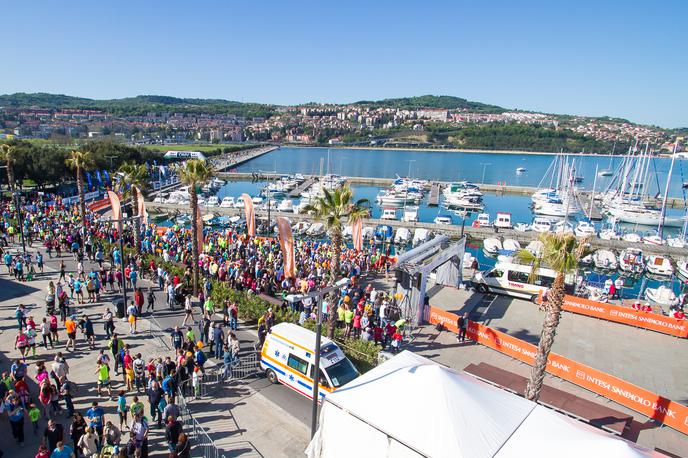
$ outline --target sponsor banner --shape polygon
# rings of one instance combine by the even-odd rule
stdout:
[[[570,312],[602,319],[637,327],[684,338],[688,337],[688,321],[662,315],[651,312],[637,311],[628,307],[594,301],[570,295],[565,295],[563,310]]]
[[[603,396],[659,422],[667,425],[683,433],[688,435],[688,407],[682,405],[608,374],[576,362],[554,353],[550,353],[547,365],[547,372]],[[534,363],[537,350],[536,346],[501,332],[471,321],[468,326],[467,335],[470,339],[531,365]],[[435,314],[436,319],[443,319],[441,314]]]
[[[68,205],[79,203],[80,200],[78,195],[67,197],[62,200],[63,204]],[[93,191],[84,194],[84,200],[87,201],[95,199],[101,196],[101,191]]]
[[[459,317],[458,315],[446,311],[435,307],[429,306],[429,315],[428,322],[432,324],[437,324],[441,323],[445,328],[458,334],[458,328],[457,321]]]

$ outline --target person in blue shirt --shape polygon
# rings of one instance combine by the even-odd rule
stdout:
[[[37,266],[40,270],[41,273],[44,273],[44,260],[43,256],[39,251],[36,256],[36,260]]]
[[[93,401],[92,406],[86,413],[86,417],[88,418],[89,422],[89,426],[93,428],[97,433],[99,439],[98,440],[102,442],[103,431],[104,423],[104,410],[99,406],[97,401]]]
[[[131,270],[129,277],[132,284],[133,289],[136,290],[136,287],[138,274],[136,270]]]
[[[20,401],[20,397],[15,397],[12,402],[5,407],[6,412],[7,412],[13,436],[19,445],[22,446],[24,442],[24,427],[26,412]]]
[[[70,446],[66,445],[61,441],[57,443],[57,447],[51,452],[50,458],[73,458],[74,454],[73,450]]]
[[[8,274],[11,273],[12,256],[8,253],[5,253],[4,257],[4,261],[8,271]]]

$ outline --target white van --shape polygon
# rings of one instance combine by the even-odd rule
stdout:
[[[303,395],[312,399],[316,333],[293,323],[281,323],[272,327],[271,331],[266,337],[261,353],[260,366],[265,372],[268,379],[273,383],[281,383]],[[358,377],[359,373],[337,345],[326,337],[322,337],[321,343],[319,381],[319,396],[320,400],[328,393],[333,391]]]
[[[537,275],[533,284],[528,281],[532,268],[528,265],[517,264],[510,262],[498,262],[495,267],[489,270],[475,273],[472,281],[476,288],[483,293],[491,292],[508,295],[525,299],[536,301],[539,295],[543,293],[552,286],[557,273],[551,269],[545,268],[538,269]],[[572,293],[575,275],[570,274],[565,276],[565,286],[568,291]]]

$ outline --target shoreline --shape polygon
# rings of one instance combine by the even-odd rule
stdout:
[[[338,149],[379,150],[402,151],[427,152],[471,153],[490,154],[524,155],[543,156],[554,156],[560,154],[555,152],[533,151],[509,150],[487,150],[454,148],[436,148],[400,147],[368,146],[353,146],[339,145],[325,146],[292,144],[280,144],[281,147],[287,147],[321,149]],[[578,153],[567,153],[568,155],[586,157],[609,157],[613,155],[609,154]],[[625,156],[625,154],[614,154],[613,157],[620,157]],[[661,154],[657,157],[663,157]]]

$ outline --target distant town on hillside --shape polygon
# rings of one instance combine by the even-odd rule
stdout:
[[[347,104],[311,103],[289,106],[237,102],[217,99],[190,99],[161,96],[145,96],[108,100],[99,100],[42,93],[28,94],[0,95],[0,139],[43,139],[64,143],[94,139],[140,144],[271,142],[287,144],[343,146],[368,146],[505,150],[587,152],[604,154],[624,152],[634,145],[658,152],[671,150],[676,140],[683,149],[683,138],[688,132],[685,128],[672,130],[637,124],[625,119],[551,114],[509,109],[450,96],[426,96],[355,102]]]

